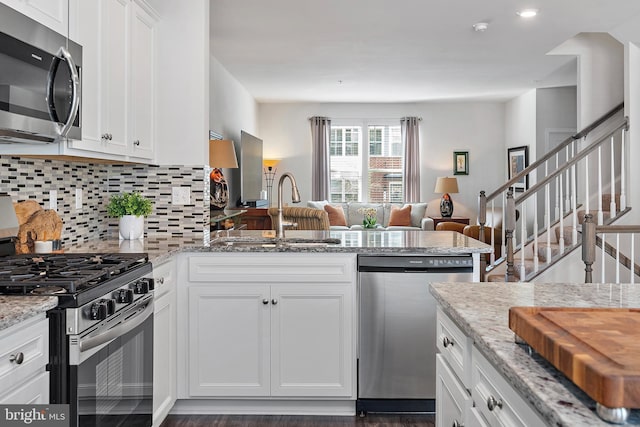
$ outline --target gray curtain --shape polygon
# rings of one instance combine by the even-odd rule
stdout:
[[[328,200],[330,188],[330,176],[329,149],[331,130],[331,120],[326,117],[316,117],[310,117],[312,138],[312,200]]]
[[[420,165],[419,142],[419,124],[420,118],[416,117],[405,117],[401,119],[401,135],[404,148],[404,163],[403,172],[404,194],[404,200],[408,203],[420,201]]]

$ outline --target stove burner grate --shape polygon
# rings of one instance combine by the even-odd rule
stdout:
[[[0,293],[29,295],[38,289],[37,294],[51,294],[55,291],[43,291],[42,289],[51,287],[64,289],[68,293],[74,294],[96,286],[148,262],[147,254],[93,254],[84,254],[20,255],[0,258]]]

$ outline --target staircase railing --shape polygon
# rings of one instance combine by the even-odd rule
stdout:
[[[504,218],[502,229],[502,253],[507,265],[505,280],[514,281],[516,277],[525,278],[527,268],[535,273],[544,268],[540,264],[540,248],[547,265],[551,262],[553,255],[562,256],[569,247],[575,247],[578,243],[578,206],[589,212],[592,203],[598,203],[597,216],[599,225],[604,222],[603,199],[603,185],[608,187],[609,206],[608,215],[614,217],[618,211],[626,209],[625,143],[628,121],[623,115],[623,103],[578,133],[568,138],[487,196],[484,191],[480,191],[478,221],[480,225],[479,240],[494,245],[494,233],[485,233],[485,226],[497,226],[498,218]],[[515,184],[527,180],[535,184],[518,195],[514,194]],[[481,278],[503,260],[492,256],[488,266],[483,265]],[[558,227],[557,247],[552,247],[553,236],[552,229]],[[531,253],[532,266],[527,266],[524,259]],[[570,223],[571,231],[567,236],[564,222]],[[519,250],[519,265],[513,255]],[[519,230],[515,228],[519,212]],[[543,208],[538,212],[539,202]],[[555,202],[552,210],[552,198]],[[529,245],[525,251],[527,241]]]
[[[620,267],[626,267],[629,271],[629,283],[635,283],[636,276],[640,276],[640,267],[635,262],[635,236],[640,233],[640,225],[597,225],[594,220],[592,214],[586,214],[584,220],[582,227],[583,238],[582,243],[582,259],[585,265],[585,283],[592,283],[593,279],[593,265],[596,261],[597,247],[601,247],[600,256],[601,254],[599,267],[601,272],[600,283],[606,283],[610,282],[621,283],[621,274]],[[607,256],[615,259],[615,279],[610,279],[613,274],[607,274]],[[606,242],[606,235],[611,235],[615,236],[615,247]],[[621,235],[626,235],[629,239],[626,246],[620,244],[620,239]],[[624,253],[622,247],[629,248]]]

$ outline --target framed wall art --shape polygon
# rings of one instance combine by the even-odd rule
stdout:
[[[453,171],[454,175],[469,175],[469,167],[468,163],[469,151],[455,151],[453,158]]]
[[[518,147],[508,148],[508,180],[510,180],[525,169],[529,165],[528,152],[528,146],[522,146]],[[529,188],[529,175],[522,177],[512,186],[515,192],[522,192]]]

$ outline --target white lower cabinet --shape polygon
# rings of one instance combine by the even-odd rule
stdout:
[[[0,331],[0,403],[5,404],[40,403],[49,403],[49,374],[45,369],[48,359],[49,350],[48,345],[48,327],[49,323],[44,314],[40,314],[10,327]]]
[[[454,374],[441,354],[436,355],[436,392],[437,398],[436,425],[441,426],[450,426],[457,427],[468,426],[467,418],[468,412],[472,405],[471,397],[461,383],[456,379]]]
[[[436,426],[441,427],[478,427],[541,427],[546,425],[540,417],[518,394],[482,354],[473,343],[451,319],[439,307],[438,312],[438,346],[441,353],[437,355]]]
[[[154,343],[153,406],[153,426],[158,427],[160,425],[175,403],[177,394],[176,377],[176,359],[177,355],[176,346],[176,324],[177,320],[176,313],[176,275],[175,262],[173,259],[158,266],[154,265],[155,296],[154,305]]]
[[[322,397],[342,399],[355,398],[355,255],[303,254],[240,254],[189,255],[182,263],[188,275],[186,301],[179,306],[185,310],[187,342],[186,372],[187,382],[184,388],[189,397],[262,398]]]

